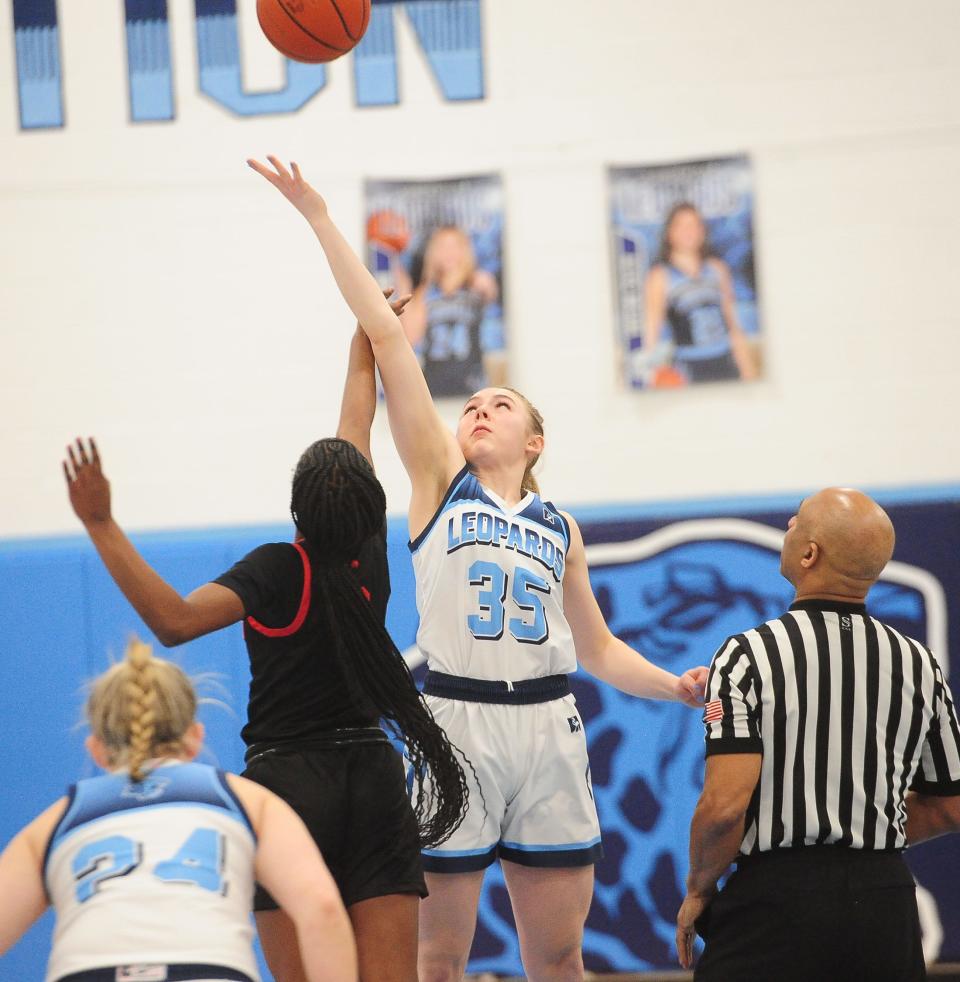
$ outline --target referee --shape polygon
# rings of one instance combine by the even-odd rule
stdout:
[[[692,965],[695,928],[707,943],[694,977],[703,982],[911,982],[925,978],[914,882],[900,855],[907,843],[960,828],[960,729],[949,689],[932,652],[867,614],[864,599],[893,553],[894,531],[886,512],[858,491],[832,488],[806,499],[789,522],[781,553],[781,572],[796,588],[796,599],[785,615],[727,640],[715,655],[708,680],[704,717],[707,755],[705,785],[691,824],[688,892],[678,915],[677,946],[682,966]],[[716,882],[735,858],[738,866],[719,895]]]

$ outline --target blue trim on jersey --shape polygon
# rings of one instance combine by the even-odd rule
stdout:
[[[552,512],[559,520],[561,524],[565,541],[565,551],[569,551],[570,543],[572,538],[569,523],[567,519],[559,510],[552,501],[544,500],[540,498],[543,508]],[[554,525],[548,526],[555,529]]]
[[[251,833],[255,842],[259,840],[256,831],[244,805],[239,797],[229,784],[227,774],[224,770],[218,768],[216,771],[217,776],[224,790],[233,802],[236,807],[236,809]]]
[[[466,464],[454,478],[448,490],[433,516],[415,540],[408,541],[408,547],[411,554],[415,554],[433,529],[455,494],[468,476],[471,476]]]
[[[106,775],[78,782],[73,788],[73,800],[71,806],[54,829],[48,851],[54,848],[76,829],[119,813],[147,808],[168,807],[175,805],[186,805],[218,809],[238,819],[254,836],[252,824],[241,804],[215,768],[203,764],[185,763],[157,767],[141,782],[132,782],[126,773]]]
[[[529,503],[519,512],[507,511],[487,494],[478,479],[465,466],[454,479],[445,497],[425,528],[415,540],[408,542],[409,551],[415,555],[438,523],[445,512],[457,506],[465,504],[483,505],[513,521],[520,519],[558,534],[565,540],[565,553],[570,547],[570,529],[566,520],[552,502],[546,501],[535,493]]]
[[[73,807],[76,794],[76,783],[69,786],[67,794],[68,800],[62,816],[55,825],[48,839],[43,855],[41,866],[42,877],[44,888],[48,901],[52,904],[52,898],[48,890],[46,880],[46,871],[50,855],[54,844],[54,840],[58,830],[66,818],[70,813]]]

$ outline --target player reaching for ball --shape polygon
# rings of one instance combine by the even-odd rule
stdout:
[[[541,497],[531,472],[544,448],[543,420],[527,399],[511,388],[488,388],[475,393],[465,404],[455,436],[443,426],[402,326],[370,274],[330,219],[326,204],[293,164],[290,171],[271,156],[272,169],[252,160],[249,165],[279,190],[312,225],[340,289],[370,338],[381,375],[394,438],[412,485],[409,526],[421,621],[417,640],[430,666],[424,690],[437,719],[475,767],[467,819],[447,842],[424,852],[430,894],[421,913],[420,980],[426,982],[462,978],[471,944],[484,870],[500,856],[516,919],[524,967],[533,982],[583,979],[582,933],[593,890],[593,864],[601,855],[599,827],[590,784],[585,736],[567,677],[580,664],[593,674],[633,695],[701,705],[707,668],[697,668],[677,677],[650,662],[610,633],[591,590],[583,542],[575,520]]]
[[[353,338],[337,439],[320,439],[303,453],[292,478],[291,511],[297,531],[296,541],[261,545],[217,579],[182,597],[147,564],[113,519],[110,491],[95,444],[78,441],[65,466],[71,503],[119,588],[164,645],[180,644],[242,620],[251,669],[248,721],[241,734],[247,746],[245,776],[277,793],[301,816],[329,865],[354,926],[362,982],[417,982],[417,928],[420,898],[425,892],[420,845],[441,843],[464,817],[467,792],[463,769],[445,735],[432,716],[384,625],[389,590],[384,493],[369,460],[369,430],[376,405],[373,356],[366,335],[358,329]],[[267,891],[259,888],[253,904],[266,960],[278,982],[304,982],[293,923]],[[431,782],[417,780],[411,809],[402,761],[377,722],[384,718],[403,739],[414,771]]]

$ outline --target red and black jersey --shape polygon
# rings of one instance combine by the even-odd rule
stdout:
[[[377,714],[348,684],[322,603],[316,595],[313,572],[320,558],[308,542],[266,544],[255,549],[214,581],[239,595],[245,611],[244,636],[250,660],[251,676],[247,723],[241,733],[246,745],[318,736],[337,728],[377,725]],[[365,543],[351,569],[377,618],[384,622],[390,592],[385,530]]]

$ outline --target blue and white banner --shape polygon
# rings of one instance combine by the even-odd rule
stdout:
[[[754,254],[752,170],[746,156],[662,165],[610,168],[609,175],[612,243],[621,362],[626,384],[636,388],[668,388],[703,382],[756,378],[760,371],[759,324]]]

